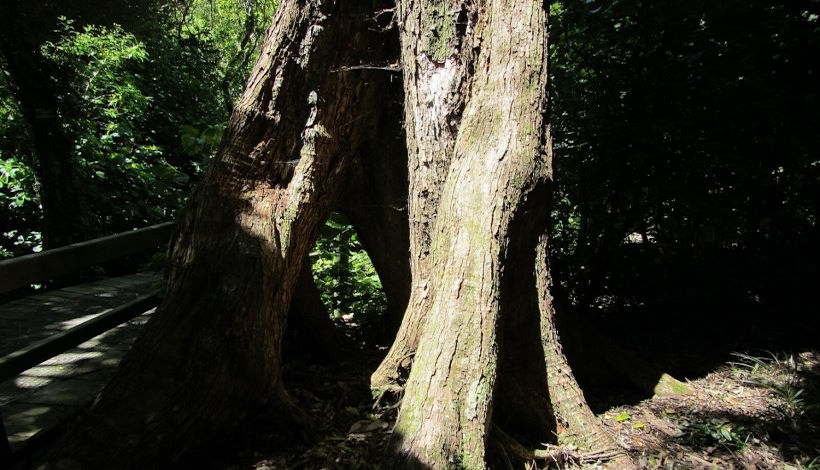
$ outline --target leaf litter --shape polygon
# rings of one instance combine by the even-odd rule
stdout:
[[[691,392],[670,396],[656,396],[633,405],[614,407],[598,416],[642,469],[820,469],[820,410],[818,403],[820,380],[820,352],[810,351],[789,356],[772,354],[758,357],[741,354],[704,377],[688,382]],[[362,356],[350,359],[336,366],[297,366],[286,375],[288,387],[296,402],[314,417],[314,442],[283,445],[281,431],[245,454],[231,469],[365,469],[378,467],[382,460],[396,416],[397,406],[373,407],[374,401],[369,389],[369,375],[378,363],[378,358],[362,352]],[[584,468],[609,468],[604,464],[592,464]]]

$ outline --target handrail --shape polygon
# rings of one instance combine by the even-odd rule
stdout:
[[[32,284],[70,274],[84,268],[100,264],[132,254],[149,250],[168,242],[174,227],[175,222],[166,222],[130,231],[81,242],[42,252],[0,261],[0,294]],[[125,304],[112,309],[74,327],[17,350],[0,358],[0,382],[10,379],[32,367],[79,345],[145,312],[158,305],[161,290],[157,289]],[[19,453],[12,453],[3,421],[0,416],[0,468],[9,467]]]
[[[3,421],[0,418],[0,466],[5,465],[11,468],[12,457],[12,453]]]
[[[41,252],[0,261],[0,294],[32,284],[70,274],[84,268],[100,264],[132,254],[142,252],[166,243],[170,239],[175,222],[167,222],[77,243]]]

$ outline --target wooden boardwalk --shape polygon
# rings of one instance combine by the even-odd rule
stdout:
[[[0,410],[12,450],[16,451],[31,437],[56,426],[77,414],[92,401],[106,383],[148,319],[149,311],[66,352],[50,359],[0,384]],[[158,272],[135,274],[57,290],[13,301],[0,305],[0,357],[34,342],[76,326],[157,288],[162,280]]]

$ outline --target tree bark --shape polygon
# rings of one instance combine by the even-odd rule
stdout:
[[[454,150],[458,127],[466,99],[460,92],[469,90],[472,72],[468,67],[472,60],[478,41],[473,30],[467,35],[465,29],[459,38],[455,37],[456,24],[444,2],[432,2],[428,5],[414,4],[398,1],[396,14],[401,40],[401,59],[404,81],[404,111],[408,161],[408,183],[407,206],[409,225],[410,296],[396,337],[386,357],[371,377],[371,387],[378,389],[390,384],[403,383],[406,378],[424,326],[432,297],[431,274],[431,248],[438,207]],[[445,60],[453,47],[456,55]],[[466,23],[466,11],[458,13]],[[443,22],[437,30],[435,24],[440,18]],[[440,38],[438,42],[431,40],[432,35]],[[475,21],[475,12],[469,12],[474,17],[469,21]]]
[[[378,274],[387,299],[387,310],[385,314],[385,338],[388,345],[394,339],[406,310],[410,292],[410,249],[407,204],[408,195],[406,142],[400,119],[382,119],[378,124],[370,129],[370,138],[351,164],[338,207],[351,221]],[[391,100],[381,104],[385,116],[402,116],[404,102],[400,69],[389,67],[381,72],[387,85],[392,89]],[[387,46],[398,55],[398,36],[391,33]]]
[[[568,439],[571,432],[581,446],[600,455],[618,448],[591,412],[563,356],[553,321],[545,238],[551,179],[551,144],[547,120],[547,4],[535,1],[502,1],[476,3],[466,2],[453,10],[447,2],[398,1],[405,89],[405,108],[409,169],[409,204],[412,288],[408,309],[394,346],[370,380],[375,388],[402,381],[406,368],[411,365],[385,468],[481,468],[507,462],[517,448],[535,449],[524,455],[536,459],[555,454],[536,449],[557,431]]]
[[[360,186],[385,169],[376,159],[380,151],[401,153],[403,147],[393,141],[397,127],[377,124],[395,118],[390,102],[400,97],[389,72],[399,51],[402,63],[407,160],[407,208],[410,286],[406,312],[391,350],[371,380],[375,386],[404,383],[405,391],[385,465],[391,468],[484,468],[509,459],[543,459],[559,453],[536,448],[556,431],[594,451],[611,450],[615,445],[591,413],[562,353],[554,324],[545,238],[552,176],[547,106],[547,4],[536,0],[465,2],[399,0],[395,10],[401,50],[373,24],[374,12],[390,6],[371,0],[319,0],[282,3],[246,90],[234,112],[220,152],[183,217],[171,251],[167,297],[96,405],[50,453],[47,460],[54,468],[165,466],[259,413],[298,423],[303,417],[290,403],[282,383],[281,342],[297,278],[305,275],[304,260],[330,210],[336,206],[348,166],[360,188],[347,190],[345,200],[365,243],[382,263],[402,245],[402,234],[379,234],[395,220],[387,209],[364,215],[354,207],[371,194],[376,205],[393,206],[404,194],[389,187],[404,176],[395,169],[368,188]]]
[[[540,238],[536,254],[536,263],[535,268],[537,280],[538,300],[541,322],[540,332],[547,372],[547,384],[559,441],[570,444],[589,452],[612,452],[612,463],[619,468],[625,468],[635,463],[622,451],[616,440],[604,427],[591,411],[563,352],[556,325],[554,307],[551,292],[551,277],[548,262],[548,238],[545,232]]]
[[[393,465],[440,468],[485,468],[486,444],[491,430],[498,365],[505,346],[498,327],[508,313],[504,296],[520,251],[529,251],[531,259],[538,239],[522,227],[532,223],[528,208],[546,208],[550,166],[546,121],[547,103],[547,50],[546,11],[542,2],[500,2],[488,4],[462,4],[460,11],[450,11],[446,3],[399,2],[399,12],[405,80],[406,120],[410,166],[411,238],[414,287],[403,330],[416,330],[398,339],[405,347],[422,330],[393,437]],[[387,372],[377,371],[388,377],[397,370],[394,361]]]
[[[295,285],[289,313],[287,331],[284,338],[284,347],[285,351],[307,359],[312,362],[331,363],[337,360],[341,347],[338,333],[321,298],[320,293],[314,281],[309,257],[306,257]]]
[[[293,290],[304,260],[337,196],[346,167],[365,139],[364,130],[382,117],[378,112],[363,117],[359,109],[377,109],[386,98],[382,78],[370,71],[336,72],[347,66],[369,60],[390,60],[373,46],[383,35],[369,27],[368,16],[384,6],[375,1],[322,1],[281,3],[246,89],[231,118],[221,149],[183,216],[171,248],[166,298],[95,405],[45,457],[52,468],[150,468],[185,459],[191,452],[228,434],[250,416],[267,413],[273,418],[299,423],[303,418],[289,400],[282,384],[281,343]],[[338,48],[338,38],[346,38],[345,48]]]

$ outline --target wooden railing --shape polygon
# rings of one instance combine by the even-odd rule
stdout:
[[[26,286],[64,277],[88,267],[98,265],[130,255],[145,252],[168,243],[175,223],[168,222],[135,230],[107,236],[37,253],[0,261],[0,295]],[[158,305],[160,290],[158,289],[67,330],[26,346],[0,358],[0,382],[13,378],[22,372],[42,362],[67,351],[98,335],[104,333]],[[0,468],[5,468],[14,460],[3,423],[0,418]]]
[[[97,265],[133,254],[148,251],[168,242],[174,226],[173,221],[69,245],[41,252],[0,261],[0,295],[25,286],[59,278],[71,274],[88,267]]]

